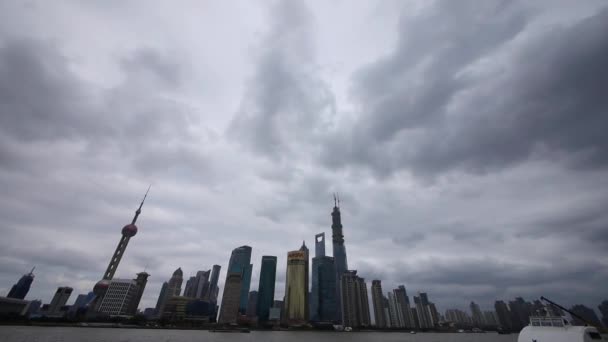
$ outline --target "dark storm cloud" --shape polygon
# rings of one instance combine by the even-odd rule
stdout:
[[[500,169],[531,158],[559,159],[579,167],[604,167],[607,161],[608,141],[606,137],[608,104],[604,91],[608,86],[608,71],[605,58],[608,48],[608,9],[572,25],[557,27],[538,35],[528,35],[516,40],[532,16],[514,2],[454,3],[442,0],[431,11],[400,25],[398,44],[390,55],[361,70],[355,80],[354,97],[360,102],[365,112],[354,125],[352,132],[337,132],[338,137],[330,140],[336,148],[328,150],[324,159],[329,166],[338,167],[355,163],[387,175],[403,168],[425,177],[451,170],[464,170],[477,173]],[[498,63],[488,75],[483,74],[494,59]]]
[[[280,1],[271,14],[271,28],[258,49],[260,55],[256,64],[253,79],[248,82],[243,99],[228,131],[229,136],[257,152],[270,157],[283,158],[285,153],[293,152],[302,146],[290,146],[295,142],[305,141],[320,133],[318,126],[326,117],[334,112],[334,98],[327,85],[315,75],[315,64],[312,15],[302,1]]]
[[[68,66],[66,58],[60,55],[51,43],[45,43],[33,40],[12,40],[0,42],[0,104],[0,130],[6,135],[22,140],[70,139],[76,136],[91,134],[96,128],[93,122],[87,121],[94,114],[89,111],[88,97],[81,89],[80,84],[74,77]]]

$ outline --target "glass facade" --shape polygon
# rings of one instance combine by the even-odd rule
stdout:
[[[233,250],[230,258],[227,275],[227,279],[232,274],[240,274],[242,278],[241,285],[239,304],[238,308],[240,313],[245,314],[247,306],[250,285],[252,266],[250,263],[251,259],[252,248],[249,246],[242,246]]]
[[[260,276],[258,290],[257,315],[259,321],[269,321],[270,308],[273,306],[276,276],[277,256],[262,256]]]
[[[336,314],[336,282],[334,258],[326,256],[312,258],[312,284],[311,293],[310,316],[311,321],[321,321],[330,322],[335,320]]]

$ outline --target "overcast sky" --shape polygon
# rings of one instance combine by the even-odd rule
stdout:
[[[187,277],[219,263],[221,289],[231,249],[246,244],[253,247],[252,291],[257,289],[261,255],[277,255],[279,259],[275,299],[283,296],[287,251],[298,249],[304,239],[312,249],[315,233],[326,232],[330,252],[332,192],[340,192],[348,265],[368,281],[381,278],[385,292],[403,283],[411,295],[425,290],[442,311],[451,307],[464,308],[472,299],[487,309],[498,299],[509,300],[518,295],[530,301],[544,295],[566,305],[581,303],[594,308],[608,296],[608,6],[607,1],[284,1],[0,1],[0,295],[5,295],[20,276],[36,265],[36,278],[27,298],[49,302],[57,286],[69,286],[84,294],[100,279],[119,240],[122,226],[129,223],[149,183],[153,185],[138,222],[139,231],[130,243],[115,276],[130,279],[145,268],[151,274],[140,308],[154,306],[163,281],[179,266]]]

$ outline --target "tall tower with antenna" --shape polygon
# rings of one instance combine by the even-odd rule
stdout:
[[[342,229],[339,195],[334,194],[334,207],[331,214],[332,218],[332,232],[333,252],[336,274],[336,320],[340,322],[342,321],[342,296],[340,287],[342,275],[348,270],[346,252],[344,244],[344,237]]]
[[[124,253],[131,237],[135,236],[138,230],[136,223],[138,217],[141,213],[142,208],[148,193],[150,189],[150,185],[143,198],[138,208],[135,212],[135,215],[131,223],[124,226],[121,231],[122,236],[105,272],[103,278],[95,286],[93,292],[99,297],[103,297],[114,275]]]

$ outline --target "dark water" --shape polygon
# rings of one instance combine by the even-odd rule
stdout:
[[[319,332],[268,332],[254,331],[250,333],[212,333],[207,331],[189,330],[164,330],[97,328],[43,327],[0,326],[0,342],[78,342],[82,341],[101,342],[195,342],[242,342],[275,342],[284,341],[307,342],[367,342],[371,341],[402,342],[487,342],[495,341],[502,342],[512,342],[517,341],[517,334],[499,335],[494,333],[476,334],[449,334],[421,333],[413,335],[408,333],[367,333],[363,332],[353,333]]]

